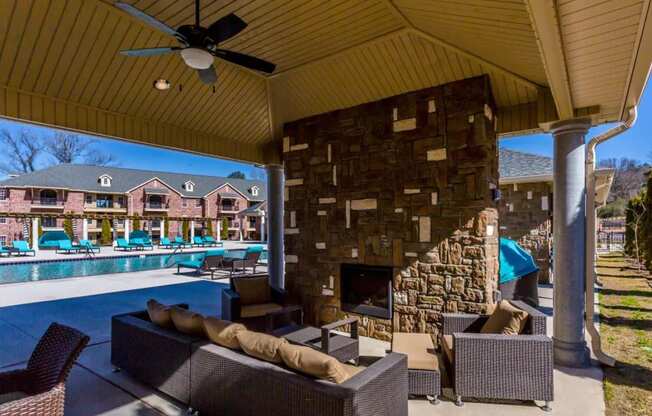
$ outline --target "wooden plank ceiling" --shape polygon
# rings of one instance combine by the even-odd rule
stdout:
[[[112,0],[1,0],[0,5],[0,115],[97,134],[254,162],[271,161],[277,156],[270,145],[283,122],[481,74],[489,74],[498,106],[501,133],[539,128],[537,124],[557,117],[548,86],[550,73],[545,68],[526,2],[521,0],[295,0],[202,0],[201,24],[207,26],[228,13],[236,13],[250,26],[220,47],[257,56],[277,64],[276,72],[269,77],[217,60],[218,81],[214,87],[203,85],[177,55],[137,58],[121,56],[119,49],[176,45],[176,40],[147,26],[115,7]],[[622,117],[622,105],[650,0],[560,0],[557,8],[574,108],[598,107],[600,121],[614,121]],[[174,28],[194,21],[194,0],[124,0]],[[163,93],[152,88],[152,82],[160,77],[170,80],[174,88]]]

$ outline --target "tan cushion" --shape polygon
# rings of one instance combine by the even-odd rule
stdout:
[[[279,347],[284,344],[287,344],[288,340],[261,333],[246,330],[244,331],[239,331],[236,336],[241,348],[250,356],[274,363],[282,363],[281,357],[279,354]]]
[[[245,305],[241,307],[241,312],[240,314],[241,318],[246,318],[261,317],[271,313],[277,312],[283,309],[283,306],[273,303],[266,303],[262,304]]]
[[[506,300],[502,300],[498,305],[480,330],[480,333],[488,333],[510,335],[516,335],[522,332],[528,317],[528,313],[514,306]]]
[[[173,324],[171,318],[170,307],[162,304],[157,301],[151,298],[147,303],[147,311],[151,322],[159,326],[166,328],[173,328]]]
[[[347,380],[354,375],[354,371],[341,363],[335,358],[321,352],[308,347],[289,344],[284,344],[279,348],[279,352],[284,364],[288,367],[297,371],[311,376],[340,384]]]
[[[246,330],[245,326],[241,324],[223,320],[213,317],[205,317],[203,321],[204,329],[208,339],[218,345],[233,349],[240,349],[240,345],[237,339],[238,332]]]
[[[261,304],[269,303],[271,299],[271,291],[267,277],[259,277],[257,278],[234,278],[233,281],[236,292],[239,294],[241,305]]]
[[[173,324],[178,331],[188,335],[200,336],[204,336],[203,315],[178,307],[172,307],[170,311]]]
[[[442,343],[441,347],[444,354],[449,363],[453,363],[454,361],[454,343],[453,336],[451,335],[444,335],[442,339]]]
[[[434,345],[430,334],[416,333],[393,333],[392,340],[392,351],[407,355],[408,359],[408,369],[430,370],[437,371],[439,370],[437,355],[434,351]]]

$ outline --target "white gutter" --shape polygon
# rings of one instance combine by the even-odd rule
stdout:
[[[601,346],[600,332],[595,328],[594,317],[595,312],[594,305],[594,288],[596,273],[595,267],[596,245],[595,169],[595,150],[596,146],[618,135],[632,127],[637,117],[637,107],[633,106],[629,111],[628,119],[621,124],[591,139],[587,144],[586,167],[586,227],[585,280],[585,315],[586,327],[591,339],[592,348],[595,355],[601,363],[614,367],[615,359],[603,352]]]

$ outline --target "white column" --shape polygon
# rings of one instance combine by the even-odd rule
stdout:
[[[131,219],[125,219],[124,228],[124,237],[127,242],[129,242],[130,226]]]
[[[195,235],[195,222],[196,221],[192,220],[190,222],[190,242],[193,242]]]
[[[584,334],[585,266],[586,246],[585,235],[585,200],[586,196],[585,177],[585,148],[584,137],[590,126],[590,120],[563,120],[550,127],[554,138],[554,199],[553,203],[554,213],[554,269],[555,275],[553,299],[553,347],[555,364],[568,367],[583,367],[590,365],[589,354]]]
[[[85,218],[83,218],[82,221],[82,239],[87,240],[88,240],[88,220]]]
[[[32,249],[36,251],[37,253],[39,250],[39,243],[38,245],[39,239],[39,219],[37,218],[33,218],[32,221]]]
[[[281,289],[285,289],[284,231],[284,168],[279,163],[265,166],[267,173],[267,184],[268,202],[267,209],[270,215],[269,221],[268,240],[268,268],[271,286]]]
[[[245,227],[246,216],[243,216],[239,218],[239,239],[242,243],[243,240],[243,236]]]
[[[160,222],[160,238],[168,237],[169,236],[165,235],[165,219],[161,219]]]
[[[265,242],[265,226],[266,228],[265,219],[265,212],[263,211],[261,211],[260,222],[260,232],[261,242]]]
[[[222,223],[221,218],[218,217],[217,222],[217,228],[216,226],[217,234],[217,241],[221,241],[221,231]]]

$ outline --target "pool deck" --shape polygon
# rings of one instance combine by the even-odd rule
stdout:
[[[37,340],[51,322],[55,321],[73,326],[89,334],[92,340],[74,367],[68,382],[66,412],[68,416],[85,415],[185,415],[185,409],[177,403],[130,378],[126,373],[112,373],[110,363],[110,317],[116,314],[142,309],[149,298],[155,298],[164,303],[188,302],[191,308],[207,315],[219,315],[221,292],[228,280],[212,281],[174,274],[168,269],[151,271],[0,285],[0,371],[4,371],[24,364]],[[595,366],[582,370],[563,368],[555,368],[555,399],[551,415],[604,415],[604,408],[601,368]],[[466,415],[500,416],[521,415],[547,415],[534,404],[506,404],[467,402],[461,409],[445,398],[439,405],[433,406],[423,400],[409,400],[409,416]],[[382,356],[389,345],[385,342],[363,337],[361,341],[361,354],[369,356]],[[543,287],[540,291],[544,312],[551,312],[552,289]],[[553,324],[549,318],[549,331]]]
[[[35,256],[30,255],[18,256],[6,256],[0,257],[0,265],[21,262],[34,262],[58,260],[83,259],[88,258],[87,253],[82,253],[68,254],[58,253],[54,250],[39,250]],[[171,254],[175,250],[155,247],[151,250],[134,250],[130,251],[122,250],[117,250],[113,247],[106,247],[102,246],[100,253],[94,253],[94,258],[101,258],[121,256],[134,256],[158,254]],[[255,242],[223,241],[224,247],[203,247],[183,248],[176,253],[184,253],[203,252],[208,250],[221,248],[234,250],[247,248],[253,244],[261,244],[265,245],[267,243]]]

